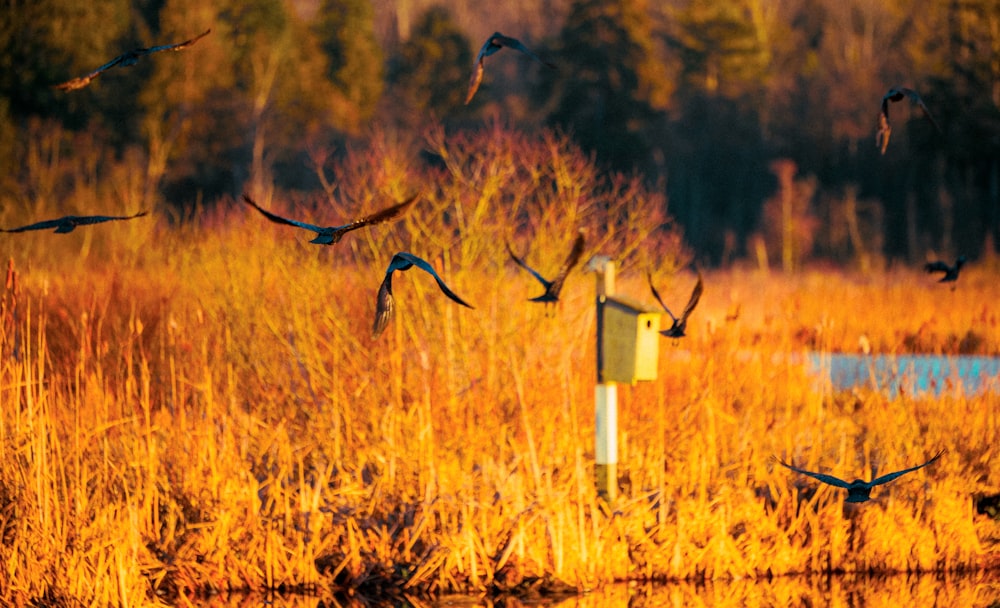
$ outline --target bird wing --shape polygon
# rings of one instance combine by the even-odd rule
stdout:
[[[37,230],[42,230],[50,228],[57,228],[63,223],[66,218],[60,218],[58,219],[48,220],[42,221],[12,229],[4,229],[3,232],[14,233]]]
[[[78,216],[74,218],[76,225],[87,225],[119,220],[128,220],[147,215],[148,211],[142,211],[133,215],[125,216]]]
[[[519,51],[529,56],[539,62],[551,68],[556,69],[555,65],[543,59],[533,52],[517,39],[495,33],[486,44],[492,43],[501,46],[505,46]]]
[[[887,111],[888,102],[898,102],[904,97],[905,91],[909,90],[902,87],[893,87],[888,90],[883,97],[883,104]]]
[[[376,305],[376,309],[372,335],[373,339],[377,338],[384,330],[394,317],[395,309],[393,296],[391,290],[391,275],[394,269],[390,264],[390,268],[387,272],[378,292]]]
[[[435,279],[441,291],[449,298],[457,303],[470,308],[474,308],[452,291],[448,287],[430,264],[421,258],[412,254],[404,252],[400,252],[395,255],[390,263],[390,268],[389,273],[396,269],[399,260],[410,265],[415,266],[428,273]],[[407,268],[399,268],[404,270]]]
[[[939,132],[941,132],[941,128],[933,117],[929,109],[918,93],[912,89],[902,88],[899,90],[906,95],[910,99],[912,103],[916,104]]]
[[[912,467],[884,475],[873,480],[867,485],[874,486],[884,484],[889,482],[905,474],[927,466],[935,462],[948,450],[942,448],[934,457],[922,464]]]
[[[514,254],[509,244],[510,243],[505,243],[508,252],[512,259],[521,267],[526,270],[548,290],[553,283],[547,280],[543,277],[535,270],[525,263],[523,259]]]
[[[939,133],[943,132],[941,128],[925,104],[921,100],[918,104],[923,111],[926,117],[932,124]]]
[[[419,193],[402,202],[396,204],[354,221],[336,229],[343,232],[354,230],[366,226],[381,223],[398,217],[419,199],[420,195]]]
[[[891,127],[888,120],[888,102],[883,99],[883,108],[878,117],[878,126],[876,136],[876,144],[880,149],[882,154],[884,155],[889,142],[891,131]]]
[[[193,45],[201,39],[211,33],[211,29],[209,29],[195,37],[185,41],[178,43],[171,44],[152,47],[145,49],[140,49],[136,51],[145,54],[149,54],[157,52],[170,50],[179,51],[187,48]]]
[[[847,489],[851,487],[851,484],[843,480],[833,476],[809,471],[795,467],[772,455],[772,460],[794,471],[814,478],[822,482],[833,486]]]
[[[948,272],[952,269],[949,265],[941,260],[930,262],[925,264],[924,268],[925,272],[929,273],[938,272]]]
[[[666,306],[659,293],[653,284],[651,274],[649,270],[647,270],[647,279],[653,295],[654,297],[665,311],[676,323],[677,317],[676,318],[667,306]]]
[[[571,250],[555,278],[551,281],[551,287],[546,289],[556,295],[561,291],[562,286],[571,270],[578,262],[583,252],[585,244],[585,240],[582,232],[578,232]]]
[[[484,72],[485,46],[484,49],[480,51],[474,64],[474,68],[470,80],[464,104],[467,105],[475,95],[483,79]]]
[[[58,89],[66,91],[76,90],[86,86],[95,78],[105,71],[123,62],[130,55],[126,53],[118,56],[105,64],[97,68],[89,73],[53,86]]]
[[[698,279],[687,304],[684,309],[681,316],[682,323],[684,323],[695,307],[698,303],[703,291],[703,283],[702,276],[699,269],[698,274]]]
[[[271,221],[277,223],[299,227],[321,234],[330,233],[330,229],[318,226],[286,218],[272,213],[262,208],[247,195],[245,193],[242,198],[247,203],[252,206]]]
[[[896,87],[889,90],[883,98],[883,113],[888,120],[888,101],[899,102],[905,97],[909,98],[912,103],[918,106],[939,132],[941,132],[941,128],[936,121],[920,95],[915,90],[905,87]]]

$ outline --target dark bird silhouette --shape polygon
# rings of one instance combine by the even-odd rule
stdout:
[[[54,233],[68,233],[73,231],[77,226],[81,226],[101,223],[111,221],[128,220],[147,215],[147,211],[142,211],[133,215],[127,216],[67,216],[57,219],[41,221],[36,223],[12,229],[0,229],[0,231],[12,233],[55,228]]]
[[[690,298],[680,317],[676,317],[665,304],[657,290],[653,284],[651,274],[647,271],[647,277],[652,293],[661,306],[671,318],[673,322],[671,327],[665,330],[661,330],[659,333],[665,336],[677,339],[685,336],[686,324],[689,316],[698,303],[703,291],[703,282],[701,274],[699,270],[696,284],[692,291]]]
[[[378,291],[375,316],[372,335],[373,339],[377,338],[393,318],[395,313],[395,309],[391,283],[393,272],[397,270],[405,271],[415,266],[428,273],[435,279],[441,291],[449,298],[457,303],[469,308],[474,308],[454,293],[448,287],[429,263],[415,255],[404,252],[399,252],[394,255],[387,268],[385,276]]]
[[[54,86],[54,88],[66,91],[71,91],[85,87],[95,78],[108,69],[118,66],[130,66],[136,64],[140,57],[163,51],[178,51],[188,48],[210,33],[210,29],[193,38],[180,43],[137,49],[122,54],[89,73]]]
[[[243,199],[246,203],[252,206],[272,222],[294,226],[315,232],[319,235],[310,241],[311,243],[327,245],[336,244],[348,232],[367,226],[382,223],[400,216],[404,212],[420,197],[419,193],[404,201],[344,225],[340,226],[322,227],[286,218],[272,213],[262,208],[244,193]]]
[[[925,272],[929,273],[940,272],[944,273],[939,282],[953,282],[957,281],[961,267],[967,261],[965,256],[961,256],[956,259],[954,266],[950,266],[946,263],[940,260],[927,263],[924,267]]]
[[[527,271],[546,288],[544,293],[528,300],[533,302],[554,303],[558,301],[560,293],[566,278],[571,269],[577,264],[582,254],[585,243],[583,231],[579,231],[569,254],[558,273],[552,281],[547,280],[536,271],[525,263],[522,258],[515,255],[508,242],[506,246],[509,254],[516,263]]]
[[[903,87],[896,87],[891,89],[882,97],[881,110],[878,117],[878,127],[876,137],[877,146],[881,148],[881,153],[884,155],[888,145],[891,132],[891,127],[889,123],[889,103],[901,101],[904,97],[908,97],[912,103],[920,107],[925,115],[939,132],[941,132],[940,127],[934,119],[926,105],[917,92],[911,89]]]
[[[489,37],[480,50],[476,58],[465,101],[466,105],[470,102],[478,89],[483,79],[485,58],[497,52],[506,47],[518,50],[550,68],[555,69],[555,65],[542,59],[518,40],[496,32]]]
[[[888,483],[905,474],[927,466],[938,460],[947,451],[942,449],[932,458],[923,464],[884,475],[868,482],[858,479],[848,482],[833,476],[801,469],[786,463],[775,456],[771,456],[772,460],[794,471],[814,478],[822,482],[849,491],[845,502],[857,503],[869,501],[872,489],[876,486]]]

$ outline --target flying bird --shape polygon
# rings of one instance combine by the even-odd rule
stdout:
[[[876,486],[888,483],[905,474],[927,466],[938,460],[947,451],[942,449],[932,458],[923,464],[884,475],[869,482],[865,482],[859,479],[849,482],[830,475],[812,472],[795,467],[774,456],[770,457],[772,460],[794,471],[814,478],[822,482],[849,491],[845,502],[857,503],[869,501],[872,489]]]
[[[699,270],[696,284],[692,291],[690,298],[680,317],[676,317],[665,304],[653,283],[651,274],[647,271],[647,277],[652,293],[661,306],[671,318],[673,322],[671,327],[665,330],[661,330],[659,333],[665,336],[677,339],[685,336],[686,324],[689,316],[698,303],[703,291],[703,282],[701,274]]]
[[[484,44],[477,55],[464,104],[466,105],[471,101],[482,81],[484,73],[484,59],[506,47],[518,50],[550,68],[556,69],[555,65],[542,59],[523,44],[517,39],[505,36],[496,31]]]
[[[896,87],[891,89],[882,97],[881,110],[878,117],[878,127],[876,137],[876,142],[884,156],[888,145],[891,132],[891,128],[889,122],[889,103],[901,101],[904,97],[908,97],[914,105],[918,105],[926,116],[939,132],[942,130],[934,119],[926,105],[918,93],[911,89],[903,87]]]
[[[394,255],[387,268],[385,276],[378,291],[372,336],[373,340],[378,337],[393,318],[395,313],[395,309],[391,283],[393,272],[397,270],[405,271],[415,266],[428,273],[435,279],[441,291],[449,298],[457,303],[470,308],[474,308],[449,289],[431,265],[420,257],[406,252],[399,252]]]
[[[957,281],[961,267],[967,260],[965,256],[959,256],[956,260],[954,266],[950,266],[946,263],[940,260],[927,263],[924,267],[925,272],[929,273],[940,272],[944,273],[939,282],[953,282]]]
[[[201,34],[191,39],[178,43],[147,48],[140,48],[122,54],[89,73],[54,86],[54,88],[66,91],[71,91],[85,87],[95,78],[105,71],[116,66],[130,66],[136,64],[140,57],[167,50],[178,51],[188,48],[210,33],[210,28]]]
[[[315,232],[319,235],[310,241],[311,243],[327,245],[336,244],[348,232],[367,226],[382,223],[400,216],[406,210],[420,197],[419,193],[404,201],[344,225],[340,226],[322,227],[282,217],[272,213],[262,208],[247,195],[243,194],[243,201],[252,206],[272,222],[294,226]]]
[[[55,228],[54,233],[67,233],[71,232],[78,226],[96,224],[111,221],[128,220],[147,215],[147,211],[142,211],[133,215],[127,216],[67,216],[57,219],[41,221],[36,223],[12,229],[0,229],[0,231],[12,233]]]
[[[528,300],[535,302],[554,303],[558,301],[560,293],[566,278],[571,269],[577,264],[584,248],[585,242],[582,229],[577,235],[570,252],[555,278],[551,281],[547,280],[536,271],[525,263],[523,259],[515,255],[508,242],[506,245],[508,253],[517,264],[526,270],[537,280],[542,284],[545,289],[544,293]]]

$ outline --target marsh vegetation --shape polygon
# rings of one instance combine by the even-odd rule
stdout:
[[[995,567],[1000,523],[973,510],[973,496],[999,493],[997,395],[949,391],[937,396],[825,391],[784,353],[814,350],[859,352],[862,335],[873,352],[1000,353],[1000,285],[991,259],[969,266],[954,292],[933,282],[917,268],[894,267],[861,275],[822,268],[777,274],[746,266],[704,271],[705,291],[681,346],[662,342],[658,381],[621,389],[619,497],[610,505],[596,498],[593,478],[594,278],[577,269],[568,276],[554,315],[526,301],[538,288],[508,257],[504,241],[531,242],[530,258],[560,263],[580,227],[590,234],[584,256],[607,253],[619,264],[618,290],[648,301],[647,269],[666,299],[683,300],[694,282],[689,253],[662,197],[629,175],[605,174],[566,138],[552,133],[530,136],[500,126],[450,135],[430,128],[418,142],[377,135],[323,167],[337,178],[335,197],[290,193],[260,202],[276,212],[336,223],[420,191],[423,196],[401,220],[353,232],[332,248],[309,245],[295,230],[268,222],[238,200],[224,200],[180,226],[161,216],[52,234],[6,235],[0,253],[12,260],[0,307],[0,600],[11,605],[138,605],[227,590],[338,590],[431,597],[445,593],[583,591],[615,581],[752,579],[793,573],[955,571]],[[51,190],[71,184],[76,205],[138,197],[144,185],[128,159],[102,161],[110,180],[87,180],[93,168],[40,157],[26,188]],[[423,275],[398,279],[396,318],[377,342],[369,338],[377,291],[392,251],[410,251],[429,260],[476,309],[455,306]],[[773,453],[806,468],[851,478],[921,463],[942,448],[949,452],[932,466],[879,488],[865,507],[846,513],[840,491],[793,477],[768,461]],[[3,225],[28,224],[28,215],[4,210]],[[441,163],[424,164],[419,149],[428,149]]]

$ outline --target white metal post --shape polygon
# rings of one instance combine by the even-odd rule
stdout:
[[[596,405],[595,424],[595,481],[598,493],[608,501],[614,500],[617,493],[617,464],[618,460],[617,447],[617,383],[600,383],[596,385],[595,396]]]
[[[607,297],[615,293],[615,265],[608,257],[596,256],[589,261],[588,268],[597,272],[597,337],[597,383],[595,389],[595,483],[598,494],[607,501],[613,501],[617,495],[617,464],[618,460],[617,439],[618,418],[617,395],[617,383],[603,381],[604,356],[602,339],[603,329],[603,307]]]

